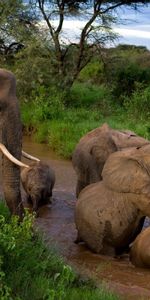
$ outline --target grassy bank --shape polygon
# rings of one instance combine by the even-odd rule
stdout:
[[[63,259],[57,255],[57,251],[51,247],[51,249],[47,248],[41,236],[37,233],[33,232],[32,228],[34,220],[33,216],[29,214],[26,215],[21,225],[18,225],[18,221],[16,217],[10,218],[7,208],[0,201],[0,300],[28,300],[32,299],[37,300],[86,300],[115,300],[120,299],[104,288],[97,288],[92,282],[81,279],[71,268],[71,267],[64,263]]]
[[[43,143],[49,144],[50,148],[54,150],[59,156],[66,158],[71,158],[72,153],[75,146],[81,137],[89,131],[97,127],[106,122],[113,128],[120,129],[127,129],[131,130],[144,137],[150,139],[150,126],[149,120],[141,116],[141,118],[136,118],[131,114],[127,111],[123,109],[119,109],[114,112],[110,115],[102,114],[100,110],[84,108],[72,108],[63,110],[61,115],[59,118],[39,121],[36,115],[36,109],[31,103],[31,106],[24,105],[22,111],[22,117],[25,128],[25,132],[28,134],[32,134],[34,139],[38,142]]]
[[[97,127],[106,122],[113,128],[120,129],[129,129],[146,138],[150,138],[150,128],[149,124],[150,116],[150,88],[138,85],[131,97],[124,97],[122,106],[118,102],[118,98],[113,97],[111,89],[103,85],[98,86],[93,84],[87,83],[76,82],[73,87],[69,96],[64,97],[56,92],[51,93],[45,88],[39,90],[32,100],[28,102],[22,102],[21,108],[22,116],[22,121],[27,134],[31,133],[36,141],[46,143],[59,155],[66,158],[71,158],[72,152],[79,139],[87,132]]]

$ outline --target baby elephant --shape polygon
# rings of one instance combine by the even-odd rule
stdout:
[[[140,233],[132,244],[130,252],[130,259],[133,264],[138,267],[143,267],[150,268],[150,227],[148,227]]]
[[[55,174],[53,169],[47,164],[43,162],[39,161],[38,162],[34,162],[30,164],[28,168],[23,168],[21,172],[21,179],[23,187],[27,195],[27,200],[32,203],[33,207],[33,211],[37,212],[39,206],[43,205],[48,203],[50,199],[49,199],[52,195],[52,190],[54,186],[55,180]]]

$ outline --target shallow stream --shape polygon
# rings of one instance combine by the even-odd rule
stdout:
[[[121,258],[112,258],[92,253],[92,252],[83,245],[78,245],[74,243],[76,236],[76,231],[74,221],[74,211],[76,199],[75,194],[76,176],[70,161],[61,160],[51,151],[47,145],[35,143],[29,138],[25,137],[23,143],[23,149],[27,152],[47,162],[55,170],[56,176],[56,183],[54,188],[52,204],[41,207],[39,211],[39,216],[36,221],[37,225],[44,234],[48,244],[56,246],[59,252],[69,264],[70,264],[79,272],[86,277],[88,276],[96,280],[97,284],[101,284],[102,282],[113,291],[120,295],[121,299],[137,300],[142,299],[150,299],[150,270],[135,268],[129,261],[128,256]]]

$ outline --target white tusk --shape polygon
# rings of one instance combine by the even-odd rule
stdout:
[[[26,158],[32,160],[40,162],[39,161],[41,160],[29,154],[22,150],[22,156]]]
[[[13,156],[10,154],[10,153],[2,143],[0,143],[0,149],[5,156],[11,161],[15,164],[21,167],[24,167],[29,168],[29,165],[27,165],[18,160]]]

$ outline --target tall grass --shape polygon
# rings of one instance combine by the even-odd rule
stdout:
[[[60,105],[60,100],[59,102],[56,96],[57,101],[52,100],[54,106],[52,112],[50,112],[51,107],[39,101],[28,104],[22,104],[22,120],[27,132],[32,131],[37,142],[47,142],[53,150],[59,155],[66,158],[71,158],[73,150],[81,137],[89,131],[101,125],[102,123],[107,122],[112,128],[121,129],[129,129],[146,138],[150,139],[150,130],[149,121],[150,117],[149,112],[149,104],[150,92],[149,88],[143,89],[139,91],[138,90],[134,92],[131,98],[128,98],[124,101],[125,105],[121,107],[116,105],[110,98],[110,94],[105,92],[106,97],[102,98],[101,99],[102,89],[104,93],[104,87],[98,91],[98,87],[93,86],[91,94],[89,94],[90,87],[78,83],[73,88],[72,95],[72,99],[69,105],[66,108],[65,104]],[[80,84],[83,89],[78,89]],[[55,114],[58,106],[58,112]]]

